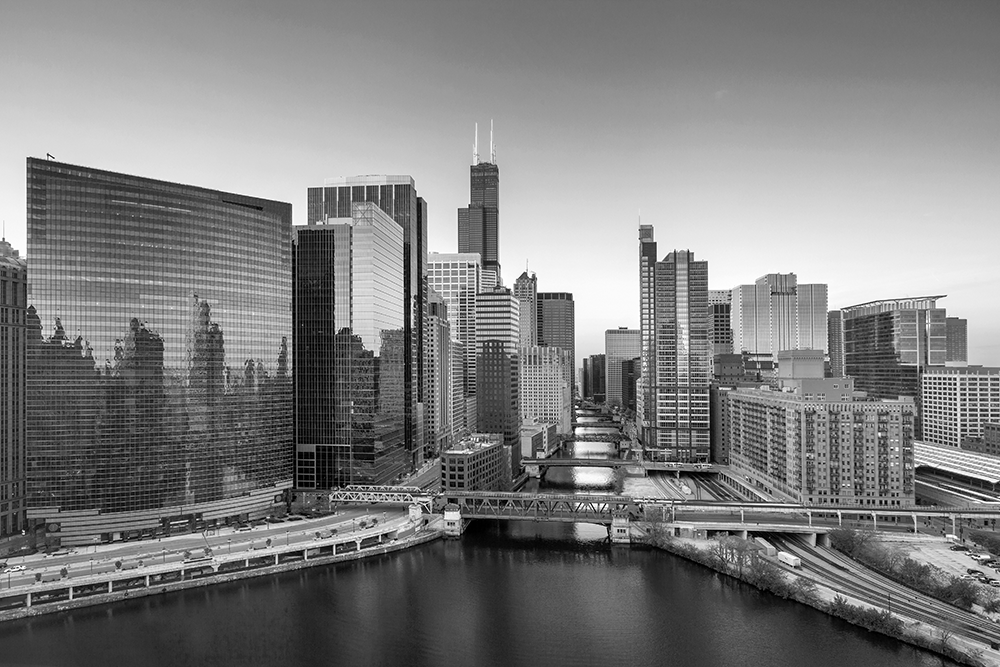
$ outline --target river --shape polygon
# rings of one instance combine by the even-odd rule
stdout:
[[[608,546],[602,526],[476,521],[459,541],[442,541],[371,560],[310,569],[13,622],[0,625],[0,665],[212,665],[230,667],[249,665],[527,666],[628,665],[814,667],[943,665],[939,658],[796,604],[775,598],[664,552]],[[542,490],[558,491],[575,483],[572,475],[605,475],[591,478],[593,492],[610,482],[605,469],[558,469],[552,485],[543,481]],[[599,443],[576,443],[575,457],[608,451]]]

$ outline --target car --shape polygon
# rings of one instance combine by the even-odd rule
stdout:
[[[961,545],[954,545],[949,548],[954,551],[967,551],[969,550],[967,546]]]
[[[292,522],[296,521],[300,521],[304,520],[304,517],[300,516],[289,516],[286,520]]]
[[[252,526],[248,525],[241,525],[237,528],[237,532],[245,532],[250,531],[252,530]]]
[[[3,570],[3,573],[6,574],[19,572],[26,571],[27,568],[23,565],[15,565],[7,568]]]
[[[971,568],[967,568],[967,574],[972,575],[979,575],[984,574],[979,570]]]
[[[958,577],[962,580],[974,580],[976,577],[970,574],[965,574]]]

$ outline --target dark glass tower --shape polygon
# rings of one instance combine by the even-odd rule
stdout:
[[[353,202],[373,202],[403,228],[404,250],[404,340],[405,442],[411,466],[419,465],[423,450],[422,404],[424,388],[421,381],[423,373],[425,317],[427,305],[427,204],[417,193],[414,181],[409,175],[371,175],[326,180],[324,186],[308,189],[308,224],[321,223],[330,218],[351,218]]]
[[[458,253],[479,253],[482,259],[482,270],[494,273],[496,277],[496,283],[500,285],[499,240],[499,215],[498,211],[499,191],[499,170],[494,162],[478,162],[471,166],[471,194],[469,207],[458,209]]]
[[[405,448],[405,367],[403,318],[404,288],[403,236],[401,227],[372,202],[353,203],[353,217],[296,228],[294,321],[298,364],[295,375],[296,411],[296,466],[297,488],[328,489],[349,484],[386,484],[408,469],[409,460]]]
[[[571,397],[576,395],[575,377],[575,305],[572,293],[558,292],[538,292],[536,296],[536,303],[535,316],[538,339],[538,346],[558,347],[569,352],[572,361],[569,370],[570,375],[566,379],[571,387]]]
[[[33,265],[29,284],[27,414],[29,521],[45,523],[50,543],[74,544],[122,536],[197,529],[238,518],[257,517],[270,513],[292,484],[291,311],[291,204],[29,158],[27,164],[28,246]]]

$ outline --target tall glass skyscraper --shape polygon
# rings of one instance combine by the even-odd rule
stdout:
[[[576,390],[575,365],[575,304],[572,292],[538,292],[536,296],[537,302],[535,312],[538,346],[557,347],[569,352],[570,363],[567,368],[567,380],[571,388],[571,396],[575,396]],[[524,312],[523,304],[520,312]]]
[[[296,472],[298,488],[328,489],[354,483],[384,485],[408,469],[409,459],[405,449],[404,260],[403,229],[373,202],[354,202],[351,218],[330,218],[325,223],[296,228],[295,261],[295,339],[298,361],[295,377],[296,405]]]
[[[291,274],[291,204],[29,158],[27,162],[27,228],[32,269],[29,282],[27,430],[29,521],[45,524],[49,543],[74,544],[206,527],[222,522],[268,514],[292,485]]]
[[[496,278],[486,281],[492,284],[502,284],[500,277],[499,246],[499,171],[495,161],[495,156],[491,156],[491,162],[480,162],[476,153],[470,172],[470,203],[468,207],[458,209],[458,253],[480,253],[484,273],[491,273]]]
[[[424,388],[421,382],[423,376],[425,316],[427,308],[427,204],[418,196],[413,178],[405,175],[365,175],[345,178],[325,179],[323,187],[308,188],[308,223],[319,223],[331,218],[351,218],[353,202],[373,202],[402,228],[404,249],[404,342],[404,390],[405,394],[406,448],[413,467],[420,464],[423,451],[422,401]]]
[[[768,274],[759,278],[753,285],[740,285],[732,289],[731,321],[733,332],[733,353],[746,352],[757,355],[768,355],[775,360],[779,351],[809,349],[828,351],[827,328],[827,284],[798,284],[796,274],[785,274]]]
[[[708,461],[710,452],[710,436],[709,393],[712,370],[712,324],[708,298],[708,262],[695,260],[692,252],[684,250],[672,252],[655,266],[655,329],[657,342],[654,372],[656,376],[655,415],[654,421],[656,440],[646,446],[658,448],[650,452],[650,457],[674,461]]]

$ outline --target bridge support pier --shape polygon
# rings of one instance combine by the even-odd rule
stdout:
[[[830,539],[828,533],[817,533],[814,537],[816,545],[823,547],[830,548]]]
[[[612,544],[631,544],[630,529],[630,522],[628,517],[613,516],[611,524],[609,528],[609,534]]]
[[[746,530],[740,530],[739,532],[738,530],[738,535],[741,539],[746,540],[748,539],[748,531]]]
[[[465,524],[461,515],[461,511],[456,505],[450,505],[445,507],[444,512],[444,533],[447,538],[459,538],[464,531]]]
[[[805,533],[805,537],[809,546],[813,547],[817,546],[817,533]]]

